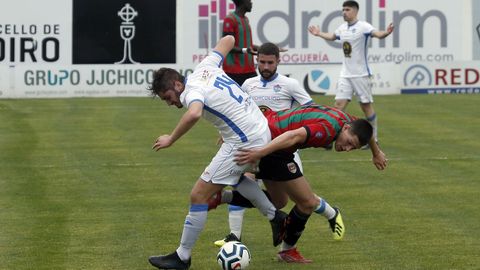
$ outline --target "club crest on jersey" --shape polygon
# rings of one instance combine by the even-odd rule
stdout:
[[[295,163],[291,162],[292,163],[288,163],[287,166],[288,170],[292,173],[296,173],[297,171],[297,167]]]
[[[316,138],[322,138],[323,136],[324,135],[320,132],[317,132],[315,135]]]
[[[280,92],[282,88],[281,86],[277,84],[277,85],[274,86],[273,89],[274,92]]]
[[[202,80],[207,80],[209,76],[210,75],[208,70],[203,70],[202,76]]]
[[[352,47],[350,43],[348,42],[344,42],[343,45],[344,56],[350,58],[351,56],[352,51]]]

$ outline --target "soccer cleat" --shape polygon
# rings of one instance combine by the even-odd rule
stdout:
[[[286,219],[289,215],[280,210],[276,210],[274,218],[270,221],[271,226],[272,230],[273,244],[274,246],[278,246],[283,240],[285,234],[286,224]]]
[[[220,248],[221,247],[226,243],[232,241],[236,241],[241,242],[241,241],[234,233],[230,233],[223,239],[215,241],[214,244],[215,246]]]
[[[334,209],[336,212],[335,216],[332,219],[328,220],[330,227],[332,231],[333,239],[336,240],[340,240],[342,239],[344,235],[346,230],[343,222],[341,214],[338,208],[334,207]]]
[[[278,252],[277,257],[279,262],[280,261],[281,261],[289,263],[302,263],[300,264],[312,263],[312,260],[304,258],[295,247],[290,249]]]
[[[161,256],[153,256],[149,257],[149,260],[150,264],[158,268],[159,269],[189,269],[189,268],[191,264],[191,258],[187,261],[182,261],[178,255],[176,251],[172,253],[167,255]]]
[[[218,205],[220,205],[221,204],[222,192],[221,190],[216,193],[209,199],[208,200],[208,210],[216,209]]]

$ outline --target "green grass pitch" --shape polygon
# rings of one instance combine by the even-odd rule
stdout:
[[[212,126],[203,120],[171,148],[155,153],[150,148],[158,135],[171,132],[183,112],[151,98],[100,98],[83,99],[0,100],[0,269],[90,269],[153,269],[147,262],[147,256],[170,252],[177,247],[189,202],[189,192],[194,182],[216,152],[217,133]],[[390,161],[386,171],[377,171],[371,163],[369,151],[338,153],[315,149],[302,150],[305,174],[316,193],[342,209],[347,231],[344,241],[335,242],[323,217],[312,215],[298,247],[306,257],[315,260],[312,265],[288,265],[275,262],[276,249],[271,246],[271,234],[268,222],[254,208],[246,213],[243,240],[252,253],[251,269],[480,269],[480,95],[400,95],[396,96],[377,96],[375,106],[378,115],[380,144]],[[207,224],[194,249],[192,270],[218,269],[215,258],[218,250],[212,243],[228,233],[227,212],[224,206],[209,214]],[[333,104],[333,97],[314,97],[320,104]],[[360,115],[359,106],[354,102],[347,107],[349,112]]]

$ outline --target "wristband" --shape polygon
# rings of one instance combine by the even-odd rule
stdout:
[[[241,49],[243,54],[247,53],[248,49],[249,48],[243,48]]]

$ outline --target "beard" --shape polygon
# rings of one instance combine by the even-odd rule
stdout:
[[[272,70],[274,71],[266,70],[260,70],[259,68],[259,72],[264,80],[268,80],[275,74],[277,69]]]

